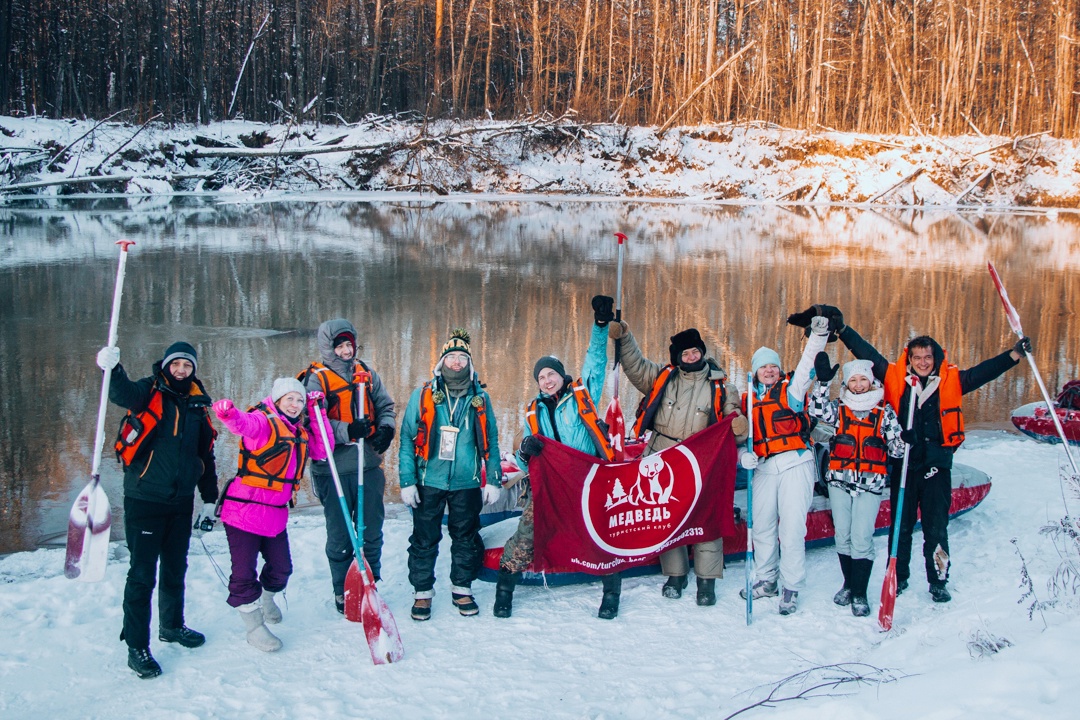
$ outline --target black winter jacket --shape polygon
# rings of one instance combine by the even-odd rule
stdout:
[[[162,419],[124,472],[124,491],[126,496],[153,502],[172,504],[192,498],[197,485],[204,503],[214,503],[218,496],[216,465],[213,450],[214,434],[207,421],[212,401],[199,380],[193,381],[203,394],[181,396],[169,387],[163,376],[160,363],[155,363],[152,376],[136,381],[130,380],[121,365],[117,365],[112,372],[109,396],[112,402],[135,413],[145,410],[149,405],[155,386],[163,393]]]
[[[913,419],[916,441],[910,452],[909,463],[912,469],[933,466],[948,469],[952,467],[952,457],[956,447],[944,447],[939,410],[940,404],[939,393],[935,392],[921,407],[917,406]],[[1014,361],[1009,350],[959,373],[962,394],[968,394],[999,377],[1018,363]],[[857,359],[872,360],[874,377],[883,383],[890,362],[852,328],[848,327],[839,333],[839,338]],[[904,391],[897,415],[903,427],[906,422],[911,393],[909,388]],[[944,359],[944,350],[934,341],[932,348],[935,360],[935,372]]]

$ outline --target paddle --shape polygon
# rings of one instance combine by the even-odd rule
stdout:
[[[753,469],[748,471],[747,490],[747,509],[746,516],[747,534],[745,562],[746,622],[748,626],[752,624],[753,602],[753,594],[752,589],[755,573],[753,539],[752,535],[753,523],[752,497]],[[747,415],[749,428],[747,439],[747,452],[754,452],[753,443],[753,413],[754,381],[753,373],[748,373],[747,406]]]
[[[898,549],[900,530],[910,452],[910,445],[905,444],[904,453],[902,462],[899,495],[891,528],[892,538],[888,565],[882,589],[879,612],[879,625],[883,631],[891,630],[897,592],[896,557]],[[912,427],[916,401],[914,389],[918,379],[910,375],[908,381],[913,390],[909,398],[909,405],[906,426],[908,430]]]
[[[1075,475],[1080,476],[1080,471],[1069,447],[1069,443],[1066,437],[1055,407],[1050,397],[1046,387],[1030,352],[1025,354],[1047,406],[1048,412],[1052,420]],[[1010,327],[1021,338],[1025,337],[1019,316],[1009,299],[1008,295],[992,262],[988,262],[988,269],[1003,305]]]
[[[325,428],[325,416],[320,406],[315,403],[316,422],[320,436],[327,451],[327,458],[347,530],[354,549],[355,557],[348,571],[345,584],[346,610],[345,615],[347,620],[362,623],[372,659],[374,664],[386,664],[398,661],[403,657],[404,651],[396,623],[386,603],[377,592],[372,574],[364,559],[357,533],[349,514],[342,487]],[[362,484],[358,489],[358,516],[362,516]],[[358,565],[363,562],[363,572]],[[362,442],[359,448],[362,454]],[[361,472],[363,460],[361,456]]]
[[[608,426],[609,437],[614,453],[614,462],[622,462],[625,458],[624,452],[625,422],[619,399],[621,341],[616,339],[615,343],[613,375],[613,389],[612,398],[605,412],[605,421]],[[617,286],[615,301],[615,323],[621,322],[621,296],[623,269],[624,243],[628,237],[623,233],[618,232],[614,234],[618,239]]]
[[[78,495],[70,511],[64,572],[66,577],[84,582],[96,582],[103,579],[107,565],[110,533],[112,519],[110,503],[100,483],[100,466],[111,375],[111,371],[104,371],[102,381],[93,452],[91,480]],[[115,347],[125,269],[129,246],[136,244],[128,240],[120,240],[116,244],[120,246],[120,255],[114,291],[107,345]]]

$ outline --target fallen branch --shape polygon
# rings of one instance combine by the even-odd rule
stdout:
[[[103,159],[96,167],[89,171],[89,175],[96,175],[109,159],[113,157],[134,140],[136,136],[142,132],[151,122],[161,117],[163,113],[158,113],[147,120],[131,137]]]
[[[126,175],[82,176],[75,178],[64,178],[13,184],[0,186],[0,192],[13,192],[62,185],[79,185],[99,183],[110,183],[125,182],[142,178],[153,179],[162,179],[172,184],[178,181],[193,179],[210,179],[219,173],[195,173],[173,174],[160,178],[152,176],[130,174]]]
[[[967,188],[954,198],[954,203],[958,204],[963,198],[985,182],[988,177],[992,176],[994,169],[990,168],[978,176]]]
[[[746,52],[755,46],[756,40],[749,43],[729,58],[722,64],[690,93],[680,106],[672,113],[657,132],[657,136],[663,136],[679,115],[695,98],[702,91],[737,59]]]
[[[239,71],[232,95],[226,115],[231,118],[233,108],[241,79],[254,46],[255,42],[260,38],[265,27],[270,17],[270,13],[267,14],[253,37]]]
[[[787,677],[774,684],[765,698],[726,716],[723,720],[728,720],[755,708],[773,708],[777,703],[794,700],[802,700],[851,694],[845,693],[821,692],[825,690],[836,690],[844,685],[853,683],[879,685],[895,682],[905,676],[895,676],[892,671],[863,663],[839,663],[813,667]],[[789,695],[781,696],[780,691],[789,685],[795,685],[804,688]],[[840,675],[830,677],[826,672],[836,672]]]
[[[120,114],[126,112],[126,108],[116,112],[92,126],[89,130],[66,146],[57,151],[45,165],[42,169],[48,170],[58,158],[76,144],[94,132],[100,126]]]
[[[875,195],[866,201],[866,205],[872,203],[896,189],[912,181],[921,175],[925,171],[925,167],[920,166],[913,172],[906,176],[896,183],[885,190]]]

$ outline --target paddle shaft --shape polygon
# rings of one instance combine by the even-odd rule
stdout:
[[[624,244],[627,239],[627,235],[617,231],[615,234],[618,240],[617,271],[617,286],[615,300],[615,322],[621,323],[621,304],[623,273]],[[615,339],[614,361],[613,366],[617,373],[620,362],[621,354],[621,339]],[[617,374],[614,386],[614,397],[618,398],[619,386]]]
[[[104,440],[106,414],[108,406],[108,396],[111,379],[111,371],[104,371],[102,381],[94,444],[91,475],[95,486],[100,480],[100,465]],[[111,315],[108,333],[107,345],[112,347],[116,344],[121,301],[129,246],[136,243],[128,240],[120,240],[116,244],[121,246],[113,297]],[[88,515],[92,517],[92,508],[88,508]],[[90,502],[94,502],[92,493]]]
[[[747,530],[745,570],[746,602],[746,624],[751,625],[753,617],[753,597],[752,588],[754,576],[754,553],[752,532],[753,528],[753,472],[751,468],[748,472],[747,489],[747,515],[746,520]],[[747,452],[754,452],[753,443],[753,415],[754,381],[752,373],[748,373],[747,410],[747,416],[749,429],[747,439]]]
[[[316,421],[326,454],[326,458],[330,468],[340,506],[343,514],[346,528],[353,546],[356,557],[361,558],[361,550],[355,529],[350,517],[342,486],[325,427],[325,414],[320,406],[316,401],[313,405],[317,416]]]

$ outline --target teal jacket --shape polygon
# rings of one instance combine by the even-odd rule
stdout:
[[[580,416],[576,400],[569,386],[553,411],[560,442],[582,452],[600,457],[591,434]],[[603,392],[607,369],[607,329],[594,325],[587,354],[582,368],[581,379],[597,407],[597,412],[603,420],[603,409],[599,404]],[[551,415],[541,401],[544,396],[542,392],[536,399],[538,406],[537,417],[541,436],[555,438]],[[518,455],[514,457],[521,470],[527,472],[527,463]],[[525,438],[531,434],[527,422],[524,429]]]
[[[401,441],[399,447],[399,483],[402,488],[418,484],[437,489],[454,491],[480,487],[482,461],[475,434],[476,412],[472,404],[473,398],[481,398],[486,405],[487,431],[489,454],[487,465],[487,478],[492,484],[501,485],[501,464],[495,415],[489,395],[475,381],[469,394],[455,401],[447,395],[435,405],[436,418],[431,429],[429,459],[426,464],[415,453],[414,442],[419,428],[421,387],[413,391],[402,421]],[[454,460],[439,460],[440,427],[451,425],[457,428]],[[456,409],[453,422],[450,415],[452,404]]]

